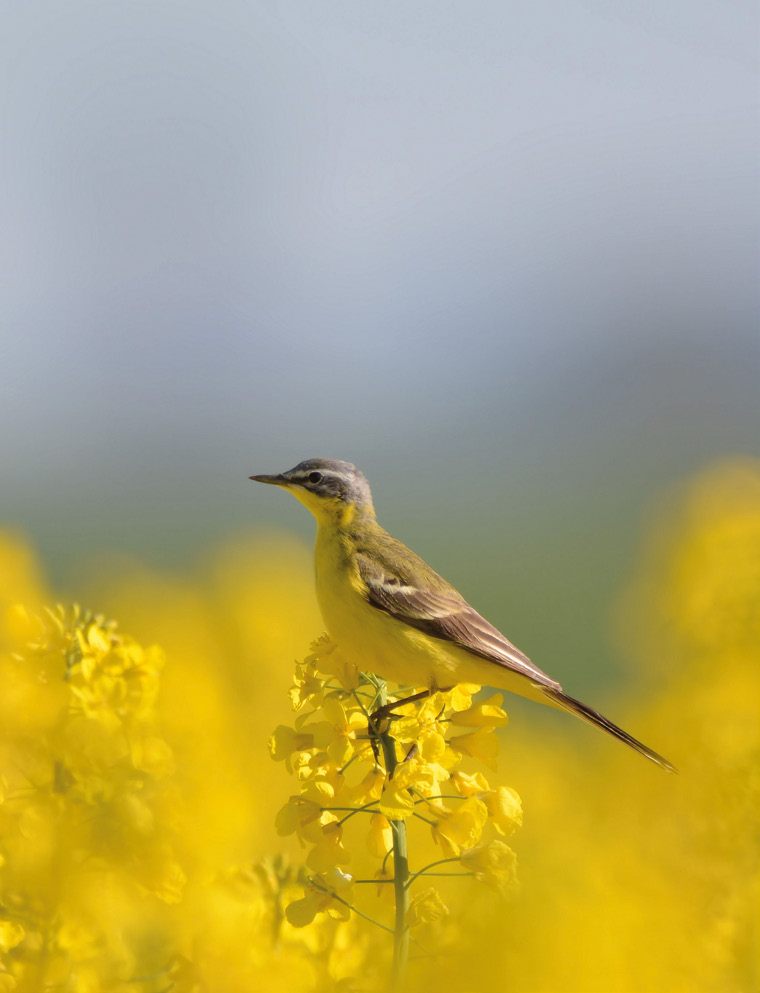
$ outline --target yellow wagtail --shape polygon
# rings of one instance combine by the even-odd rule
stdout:
[[[250,479],[286,488],[313,513],[317,521],[315,560],[317,598],[328,632],[342,654],[357,665],[403,685],[428,687],[407,700],[416,699],[463,682],[498,687],[571,713],[609,733],[670,772],[676,771],[672,764],[593,709],[564,693],[560,684],[545,674],[467,603],[459,593],[421,559],[377,523],[368,481],[352,464],[338,460],[317,458],[303,461],[289,471],[275,475],[253,475]],[[383,708],[386,713],[406,701],[398,701]]]

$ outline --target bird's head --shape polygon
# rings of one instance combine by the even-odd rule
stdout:
[[[318,520],[344,520],[358,512],[375,516],[369,484],[363,474],[350,463],[336,459],[314,458],[303,461],[288,471],[274,475],[252,475],[251,480],[279,486],[288,490],[313,513]]]

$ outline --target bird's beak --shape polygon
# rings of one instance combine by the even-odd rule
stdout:
[[[268,475],[265,474],[261,475],[253,475],[249,477],[251,480],[273,485],[284,486],[289,486],[289,480],[282,474]]]

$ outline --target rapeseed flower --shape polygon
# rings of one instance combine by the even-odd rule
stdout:
[[[515,875],[515,855],[504,843],[493,841],[478,849],[492,809],[495,817],[494,831],[504,833],[507,822],[513,831],[518,825],[519,799],[514,791],[496,793],[480,771],[459,769],[464,759],[483,755],[493,765],[499,747],[493,731],[507,721],[499,693],[483,701],[472,701],[479,687],[467,685],[401,705],[377,722],[372,713],[386,700],[389,690],[383,681],[344,663],[328,638],[320,638],[305,661],[297,664],[290,700],[297,713],[292,727],[278,726],[269,743],[273,759],[284,762],[301,789],[276,815],[278,833],[295,833],[309,849],[304,860],[309,873],[304,895],[285,910],[292,926],[309,925],[322,914],[352,921],[351,913],[395,932],[394,968],[399,982],[409,931],[441,922],[448,914],[438,893],[430,888],[418,896],[409,889],[441,863],[455,862],[473,879],[503,886]],[[412,826],[429,824],[429,836],[441,854],[409,870]],[[348,892],[348,881],[375,882],[380,899],[377,910]],[[383,923],[389,898],[397,924]],[[366,832],[363,846],[352,842],[361,824]],[[398,688],[391,694],[401,701],[412,692]],[[424,859],[429,859],[423,835],[417,848]],[[381,865],[366,865],[368,855]]]

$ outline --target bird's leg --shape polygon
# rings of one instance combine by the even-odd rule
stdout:
[[[369,718],[370,726],[371,730],[377,730],[380,721],[385,721],[395,709],[416,701],[426,698],[436,691],[433,688],[421,691],[402,699],[388,702],[374,711]]]
[[[427,698],[437,692],[447,692],[454,687],[441,688],[434,685],[426,690],[420,691],[407,697],[389,702],[380,707],[371,714],[369,718],[370,726],[370,731],[376,730],[378,726],[378,722],[386,720],[394,710],[413,702]]]
[[[368,718],[368,732],[370,736],[372,749],[376,762],[379,756],[377,738],[380,733],[380,724],[389,718],[394,709],[416,701],[424,699],[439,691],[447,692],[454,687],[440,688],[432,685],[432,687],[401,699],[388,702],[375,710]],[[406,757],[405,761],[411,758],[414,753],[414,747]]]

